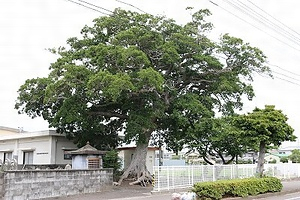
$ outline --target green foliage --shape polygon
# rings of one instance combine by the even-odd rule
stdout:
[[[235,122],[236,126],[243,130],[243,136],[248,143],[251,148],[251,145],[253,149],[259,149],[258,168],[258,172],[262,177],[263,173],[264,156],[268,147],[274,146],[277,147],[285,141],[295,141],[296,137],[293,133],[294,129],[287,123],[288,117],[283,114],[281,110],[276,110],[274,105],[266,105],[264,109],[255,108],[252,113],[248,113],[247,115],[240,115],[235,118]]]
[[[247,115],[243,115],[237,116],[236,121],[236,125],[241,128],[244,132],[244,136],[249,139],[249,141],[253,144],[257,146],[261,142],[265,143],[266,145],[270,145],[279,146],[285,141],[295,141],[296,137],[293,133],[294,130],[287,122],[288,119],[286,115],[283,114],[281,110],[276,110],[274,105],[266,105],[264,109],[255,108],[252,113],[248,113]]]
[[[195,126],[195,130],[193,134],[185,136],[186,143],[188,144],[188,148],[196,150],[203,157],[205,161],[211,164],[208,158],[212,159],[217,158],[221,159],[223,164],[227,164],[232,163],[236,156],[240,156],[248,151],[248,145],[246,140],[242,136],[242,131],[235,127],[232,122],[233,118],[229,117],[222,117],[211,119],[206,121],[206,125],[199,126]]]
[[[238,160],[237,164],[252,164],[253,162],[253,160],[249,159],[247,160]]]
[[[115,180],[120,174],[120,170],[122,166],[121,160],[118,155],[118,152],[115,150],[111,150],[107,152],[103,158],[103,167],[106,168],[113,168],[114,176]]]
[[[274,159],[268,162],[271,164],[276,164],[277,160],[276,162],[276,159]]]
[[[80,146],[90,140],[92,145],[100,149],[112,149],[118,145],[117,133],[121,131],[125,133],[126,142],[135,141],[139,144],[148,142],[150,133],[159,132],[168,146],[178,152],[186,141],[182,139],[187,135],[191,138],[215,139],[216,145],[226,142],[216,137],[206,136],[206,131],[211,128],[211,120],[217,111],[227,114],[233,113],[235,109],[241,109],[243,104],[241,96],[247,96],[250,100],[254,95],[251,81],[254,72],[270,74],[270,69],[264,65],[266,57],[259,49],[252,47],[240,39],[225,34],[217,41],[211,41],[207,35],[212,28],[212,24],[205,21],[205,17],[210,15],[209,10],[200,10],[191,15],[191,20],[185,24],[179,25],[173,19],[117,9],[109,16],[105,16],[95,19],[92,26],[86,26],[82,29],[80,37],[72,37],[67,40],[67,46],[49,50],[60,57],[50,65],[50,72],[47,77],[28,80],[20,87],[15,107],[20,113],[24,113],[32,117],[42,117],[49,122],[50,127],[55,127],[59,133],[65,133]],[[228,141],[235,141],[235,130]],[[214,135],[221,130],[215,125]]]
[[[292,154],[288,156],[288,159],[292,161],[294,163],[300,163],[300,150],[298,149],[294,149],[293,151],[292,149]]]
[[[179,155],[172,155],[172,158],[170,159],[174,160],[178,160],[182,157]]]
[[[197,195],[200,199],[221,199],[224,197],[246,197],[250,195],[256,195],[264,193],[273,192],[278,192],[282,190],[282,184],[280,180],[274,177],[267,177],[263,178],[251,178],[243,179],[229,180],[225,180],[213,182],[202,182],[194,184],[192,191],[193,190]]]
[[[280,160],[280,162],[284,163],[288,163],[289,158],[287,157],[281,157]]]

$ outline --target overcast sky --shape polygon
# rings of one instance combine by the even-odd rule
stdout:
[[[239,37],[262,50],[267,56],[275,77],[272,79],[256,75],[254,86],[256,96],[252,102],[245,102],[244,112],[250,112],[256,107],[262,108],[267,104],[275,105],[276,109],[280,109],[289,117],[289,123],[295,130],[295,134],[300,137],[300,124],[298,120],[300,98],[298,94],[300,87],[300,70],[299,66],[300,60],[300,25],[299,21],[300,15],[299,9],[300,1],[292,0],[214,0],[210,1],[206,0],[122,0],[133,7],[115,0],[84,0],[90,3],[111,10],[119,7],[139,11],[134,6],[150,14],[159,15],[165,15],[176,20],[182,24],[188,19],[189,12],[184,9],[189,6],[199,9],[208,8],[214,14],[206,20],[213,23],[215,28],[211,34],[211,38],[218,38],[221,34],[228,33],[233,36]],[[78,36],[83,25],[90,25],[93,19],[104,15],[79,5],[73,2],[84,3],[77,0],[68,1],[64,0],[0,0],[0,94],[0,125],[15,128],[22,127],[28,131],[35,131],[48,129],[48,124],[41,119],[31,119],[25,115],[18,115],[14,107],[18,88],[26,79],[47,76],[50,63],[55,61],[56,57],[44,49],[65,45],[66,38]],[[99,8],[93,7],[99,11],[106,12]]]

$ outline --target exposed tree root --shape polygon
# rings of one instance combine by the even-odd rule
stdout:
[[[139,177],[138,178],[136,181],[129,183],[131,185],[138,185],[138,184],[144,187],[145,187],[149,184],[152,184],[152,177],[148,171],[145,173],[141,173],[143,174]]]
[[[145,143],[138,143],[131,162],[127,169],[125,170],[123,174],[120,178],[118,182],[118,185],[122,185],[121,184],[124,179],[132,178],[135,181],[128,183],[131,185],[138,185],[138,184],[144,187],[148,185],[148,184],[152,184],[152,177],[146,166],[146,161],[148,148],[148,144],[151,134],[151,132],[150,132],[146,134],[146,139]]]

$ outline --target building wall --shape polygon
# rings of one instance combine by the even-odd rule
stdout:
[[[0,141],[0,158],[2,162],[4,158],[4,153],[11,152],[14,154],[17,154],[17,152],[14,152],[15,142],[15,141],[10,140],[8,141]]]
[[[64,159],[64,155],[65,151],[64,149],[77,149],[76,145],[74,144],[63,136],[56,136],[46,135],[44,136],[37,136],[22,138],[2,140],[0,142],[0,159],[3,160],[4,154],[8,152],[12,152],[13,156],[18,162],[19,165],[23,165],[24,152],[33,152],[33,164],[38,165],[61,164],[71,164],[72,161]]]
[[[28,152],[32,151],[33,153],[33,164],[50,164],[50,148],[49,146],[50,136],[45,136],[43,137],[39,137],[25,138],[17,140],[18,144],[18,150],[17,156],[18,154],[18,162],[19,164],[23,164],[24,154],[24,152]]]
[[[135,149],[127,149],[119,152],[119,156],[123,161],[123,165],[125,170],[129,165],[132,159],[132,157],[134,153]],[[153,172],[153,167],[155,164],[155,151],[153,150],[149,150],[147,151],[146,164],[147,168],[152,175]]]
[[[56,143],[55,153],[52,155],[55,156],[55,164],[71,164],[72,162],[72,160],[68,160],[64,159],[65,150],[63,149],[70,149],[74,150],[78,149],[76,145],[72,142],[66,138],[65,137],[61,137],[55,136],[57,137],[53,137],[53,143]]]
[[[73,195],[85,193],[91,193],[100,192],[112,186],[113,180],[113,173],[112,169],[101,169],[97,170],[37,170],[15,171],[8,171],[4,173],[0,173],[0,198],[7,200],[39,199],[50,198]]]
[[[148,149],[147,154],[146,165],[150,173],[153,174],[153,167],[155,164],[155,151],[149,151]]]

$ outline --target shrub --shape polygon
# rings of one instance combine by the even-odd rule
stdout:
[[[280,162],[284,163],[288,163],[288,157],[281,157],[280,160]]]
[[[193,190],[197,195],[201,199],[220,199],[224,197],[230,197],[228,196],[237,197],[246,197],[250,195],[256,195],[269,192],[279,192],[282,188],[282,184],[280,180],[274,177],[266,177],[262,178],[250,178],[244,179],[226,180],[211,182],[202,182],[194,184]]]
[[[121,160],[118,155],[118,152],[115,150],[110,150],[112,151],[108,151],[103,158],[103,167],[106,168],[113,168],[114,180],[117,180],[119,175],[121,174],[121,171],[120,171],[122,164],[121,165]]]

